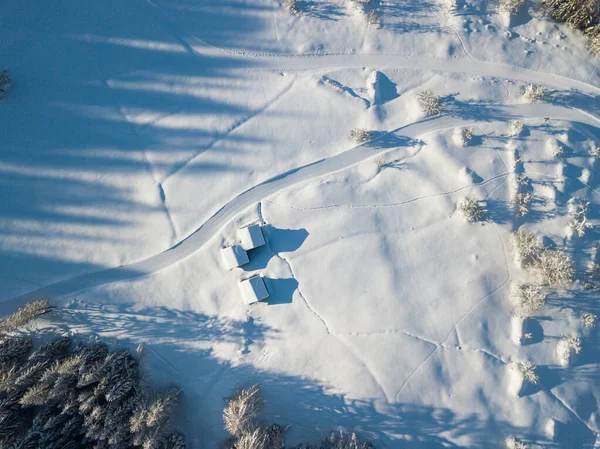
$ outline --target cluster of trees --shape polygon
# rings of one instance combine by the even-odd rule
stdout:
[[[28,304],[8,318],[0,322],[0,449],[107,449],[112,448],[185,449],[185,439],[180,433],[168,433],[169,418],[178,394],[178,390],[170,390],[161,394],[151,393],[141,374],[138,357],[125,350],[111,351],[102,344],[75,343],[68,337],[56,338],[35,349],[32,339],[18,330],[33,319],[50,311],[47,299]]]
[[[227,400],[223,415],[225,429],[230,433],[231,437],[225,446],[230,449],[281,449],[285,448],[284,429],[277,424],[265,425],[261,422],[260,415],[264,402],[258,386],[252,386],[238,391]],[[355,434],[338,431],[330,433],[327,437],[323,438],[319,445],[302,445],[295,449],[374,449],[371,444],[361,441]]]
[[[542,0],[543,9],[557,20],[568,24],[575,28],[583,31],[588,38],[590,50],[595,54],[600,55],[600,2],[597,0]]]

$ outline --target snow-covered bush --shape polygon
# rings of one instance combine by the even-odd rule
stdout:
[[[499,10],[503,12],[509,13],[511,15],[516,15],[524,4],[525,4],[525,0],[499,0]]]
[[[536,384],[539,382],[539,378],[536,372],[536,367],[530,361],[524,360],[526,361],[516,361],[511,364],[512,369],[520,374],[524,380],[532,384]]]
[[[429,89],[428,89],[418,94],[418,99],[419,105],[421,109],[426,115],[431,116],[440,114],[442,111],[442,106],[440,97],[433,94],[433,92]]]
[[[457,145],[464,147],[469,146],[474,136],[474,132],[473,128],[468,128],[456,128],[454,135],[454,139]]]
[[[3,69],[0,73],[0,99],[7,93],[11,85],[11,78],[9,73],[7,69]]]
[[[514,120],[509,123],[509,127],[510,135],[513,136],[518,136],[523,132],[524,128],[524,122],[521,120]]]
[[[519,228],[513,235],[517,256],[522,266],[528,266],[533,264],[539,257],[539,256],[544,249],[543,245],[540,239],[531,232],[523,228]]]
[[[526,193],[516,193],[513,200],[515,209],[515,212],[518,217],[522,217],[526,216],[529,212],[531,203],[533,199],[533,195],[530,191]]]
[[[528,446],[524,443],[518,440],[511,436],[505,439],[505,445],[506,449],[528,449]]]
[[[372,0],[347,0],[347,4],[357,10],[361,10],[362,12],[366,6],[366,5],[370,4]]]
[[[593,144],[589,150],[590,157],[591,156],[595,158],[600,158],[600,147],[595,144]]]
[[[579,200],[570,204],[571,208],[572,219],[569,224],[570,227],[574,233],[581,237],[585,235],[587,229],[591,228],[592,224],[588,220],[587,216],[589,212],[589,208],[590,202],[583,200]]]
[[[372,139],[372,132],[368,130],[360,128],[354,128],[350,130],[349,140],[350,140],[355,143],[360,144],[361,144]]]
[[[464,217],[467,221],[473,223],[481,220],[483,216],[486,211],[478,200],[472,196],[468,196],[461,201],[458,205],[458,210]]]
[[[556,353],[560,364],[564,366],[568,366],[571,362],[574,354],[579,354],[582,349],[581,339],[575,334],[568,334],[561,339],[557,345]]]
[[[533,84],[529,84],[525,86],[522,94],[522,98],[525,102],[530,103],[539,103],[544,101],[548,98],[549,92],[544,86]]]
[[[287,10],[292,14],[294,14],[294,15],[299,13],[299,8],[297,2],[297,0],[284,0],[284,5]]]
[[[223,417],[225,430],[233,436],[239,437],[243,434],[254,430],[257,426],[256,420],[259,412],[262,408],[263,402],[258,386],[255,385],[248,388],[240,390],[227,400],[223,413]]]
[[[75,449],[82,447],[109,448],[184,449],[185,441],[180,434],[167,435],[166,431],[175,396],[170,392],[153,400],[147,400],[140,374],[138,360],[127,351],[110,352],[100,344],[74,344],[69,337],[63,337],[50,341],[32,352],[31,339],[5,335],[0,338],[0,447]],[[23,308],[6,321],[24,323],[26,318],[39,316],[39,312],[47,309],[47,302],[36,302]],[[136,429],[129,424],[136,421]]]
[[[594,328],[596,324],[597,318],[598,317],[594,314],[585,312],[582,316],[582,322],[585,328]]]
[[[529,317],[541,311],[546,303],[546,296],[540,286],[529,284],[521,284],[519,285],[513,285],[510,295],[510,299],[515,305],[515,315],[521,318]]]
[[[551,138],[546,141],[545,145],[546,151],[550,153],[554,158],[558,158],[563,156],[564,154],[564,147],[561,142],[560,143],[557,139]]]
[[[561,288],[568,287],[571,283],[575,273],[573,261],[570,256],[557,249],[545,249],[540,255],[538,260],[536,261],[535,266],[539,271],[542,284],[555,288]]]
[[[13,314],[5,319],[0,320],[0,335],[12,332],[23,326],[34,319],[47,313],[50,311],[49,300],[46,298],[27,303]]]
[[[543,9],[547,12],[554,18],[559,21],[564,22],[578,29],[585,29],[597,21],[600,14],[600,3],[596,0],[542,0]]]

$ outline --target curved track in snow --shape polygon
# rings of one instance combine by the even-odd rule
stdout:
[[[565,120],[584,123],[596,127],[600,126],[600,120],[580,110],[545,104],[534,105],[495,105],[487,110],[486,115],[475,120],[467,120],[461,117],[441,116],[427,119],[394,130],[366,143],[339,154],[287,172],[255,186],[242,193],[224,206],[193,233],[171,248],[161,253],[141,261],[124,266],[86,274],[50,285],[4,302],[4,306],[14,310],[25,302],[38,298],[61,296],[112,283],[132,280],[151,275],[186,259],[208,243],[225,225],[250,206],[276,193],[298,184],[345,169],[390,150],[404,146],[411,146],[416,138],[434,132],[459,126],[467,126],[471,124],[533,118],[551,117],[557,120]]]

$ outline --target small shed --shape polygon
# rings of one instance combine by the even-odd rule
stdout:
[[[249,260],[248,256],[245,250],[239,245],[234,245],[222,249],[221,253],[228,269],[232,269],[247,264]]]
[[[248,304],[252,304],[270,297],[263,279],[261,275],[256,275],[252,277],[241,281],[239,285],[240,290],[245,300]]]
[[[261,226],[260,224],[254,224],[240,229],[238,232],[238,238],[242,241],[241,246],[246,250],[250,250],[261,246],[265,244],[265,241]]]

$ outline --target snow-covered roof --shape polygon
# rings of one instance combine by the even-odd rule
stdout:
[[[239,287],[243,297],[248,304],[252,304],[259,301],[263,300],[269,297],[269,294],[267,290],[263,279],[259,274],[248,279],[243,280],[240,282]]]
[[[232,269],[243,265],[248,263],[249,259],[247,254],[245,250],[239,245],[234,245],[229,247],[223,248],[221,252],[228,269]]]
[[[265,240],[263,235],[261,226],[259,224],[255,224],[240,229],[238,232],[238,236],[241,240],[241,245],[244,249],[249,250],[254,248],[259,247],[265,244]]]

